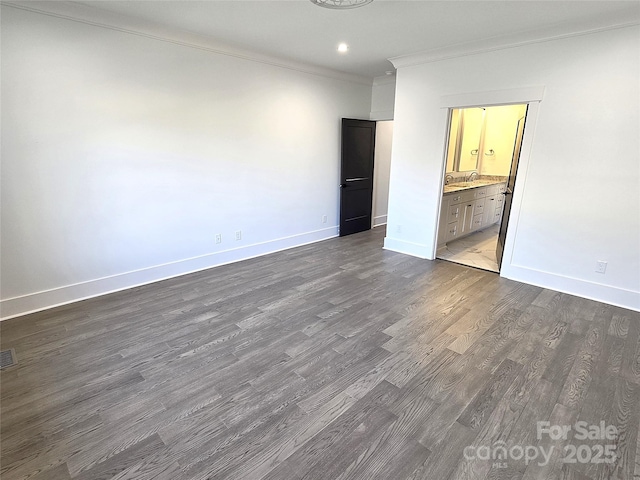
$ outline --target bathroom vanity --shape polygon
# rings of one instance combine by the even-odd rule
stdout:
[[[503,194],[506,190],[506,183],[483,180],[475,182],[445,185],[442,202],[438,235],[438,250],[445,248],[446,243],[465,236],[501,221],[504,199]]]

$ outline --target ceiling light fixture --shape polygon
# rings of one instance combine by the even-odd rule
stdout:
[[[345,43],[340,43],[337,48],[338,52],[342,53],[346,53],[347,52],[349,48],[347,44]]]
[[[325,8],[338,9],[348,9],[360,7],[369,4],[374,0],[309,0],[314,4]]]

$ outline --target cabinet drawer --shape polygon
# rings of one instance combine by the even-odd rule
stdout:
[[[500,192],[499,191],[500,185],[498,184],[494,185],[491,185],[487,187],[487,196],[491,196],[495,195]]]
[[[485,197],[487,193],[487,189],[485,188],[477,188],[475,194],[475,198],[483,198]]]
[[[460,193],[456,193],[450,196],[449,197],[449,201],[450,205],[453,205],[461,203],[463,201],[462,198],[462,194]]]
[[[476,204],[474,206],[473,215],[475,216],[479,214],[482,214],[484,210],[484,202],[480,201],[482,202],[476,202]]]
[[[449,205],[454,205],[466,202],[471,200],[475,198],[473,189],[469,190],[460,192],[456,192],[447,196],[449,201]]]
[[[494,213],[494,218],[493,222],[495,223],[500,221],[501,217],[501,211],[496,210],[495,215]]]
[[[453,222],[447,225],[446,237],[446,241],[449,241],[456,238],[458,236],[459,230],[458,222]]]
[[[506,192],[506,184],[501,184],[499,187],[499,193],[503,193]]]
[[[448,222],[456,221],[460,218],[462,213],[462,209],[461,205],[451,205],[448,210]]]
[[[462,198],[462,194],[460,193],[454,193],[448,197],[450,205],[453,205],[461,203],[463,201]]]

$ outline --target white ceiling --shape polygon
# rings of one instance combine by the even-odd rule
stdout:
[[[308,0],[242,0],[120,1],[88,0],[80,3],[97,11],[105,11],[152,23],[168,29],[185,31],[236,47],[289,60],[371,78],[382,75],[393,68],[389,58],[438,49],[464,43],[474,44],[479,41],[559,26],[613,19],[640,17],[640,3],[636,1],[522,0],[495,1],[473,0],[458,1],[404,0],[379,0],[360,8],[338,11],[315,6]],[[346,55],[337,54],[336,47],[341,42],[349,43],[350,50]]]

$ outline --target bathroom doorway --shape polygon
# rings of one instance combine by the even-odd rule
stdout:
[[[509,105],[463,108],[452,108],[449,112],[449,131],[445,161],[445,175],[440,214],[436,258],[495,272],[500,271],[513,191],[521,149],[528,104]]]

